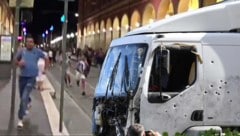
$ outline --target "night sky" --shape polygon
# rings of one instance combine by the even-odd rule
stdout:
[[[46,31],[48,28],[48,31],[52,24],[54,27],[53,36],[57,36],[61,35],[62,28],[62,24],[60,20],[61,17],[64,13],[64,1],[62,0],[35,0],[33,9],[22,9],[23,13],[23,18],[28,18],[29,16],[29,11],[31,16],[32,13],[32,21],[27,22],[26,25],[28,32],[32,34],[34,37],[37,43],[41,42],[41,37],[42,33]],[[77,6],[77,1],[79,0],[75,0],[75,2],[69,2],[68,18],[69,22],[68,23],[68,33],[72,32],[76,32],[77,26],[76,28],[77,19],[74,15],[77,11],[78,7]]]

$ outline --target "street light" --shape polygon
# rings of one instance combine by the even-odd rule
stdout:
[[[45,33],[42,33],[43,42],[43,46],[45,43]]]
[[[27,31],[26,33],[27,30],[26,27],[23,27],[22,32],[23,42],[25,45],[25,41],[26,37],[25,39],[26,36]]]
[[[76,1],[74,0],[64,0],[64,14],[61,18],[61,22],[63,23],[62,32],[63,39],[62,42],[62,54],[63,62],[62,67],[61,84],[60,102],[60,110],[59,127],[59,131],[62,132],[63,122],[62,124],[63,120],[63,108],[64,92],[64,78],[66,67],[66,53],[65,55],[66,49],[66,37],[67,29],[68,9],[68,2],[71,1]]]
[[[75,13],[75,17],[79,17],[79,14],[77,13]]]
[[[46,42],[47,47],[48,45],[48,34],[49,34],[48,30],[45,31],[46,37],[45,36]]]
[[[73,31],[70,35],[71,38],[74,38],[74,34]]]
[[[45,33],[42,33],[42,38],[45,38]]]
[[[54,31],[54,26],[52,24],[49,30],[50,30],[50,46],[51,48],[52,35],[53,29]]]

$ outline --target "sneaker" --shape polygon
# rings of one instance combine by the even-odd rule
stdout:
[[[29,110],[26,110],[25,113],[25,115],[28,115],[30,113]]]
[[[31,107],[32,107],[31,103],[28,103],[27,108],[25,112],[25,113],[27,116],[30,112]]]
[[[32,106],[30,102],[29,104],[28,102],[27,109],[30,110]]]
[[[19,120],[17,126],[19,128],[23,128],[23,121],[21,120]]]

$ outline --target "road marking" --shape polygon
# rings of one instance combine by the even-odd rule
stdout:
[[[71,101],[75,106],[76,107],[77,107],[80,112],[82,112],[86,119],[91,123],[92,121],[91,122],[91,117],[80,107],[79,106],[73,99],[71,94],[67,93],[68,91],[65,90],[69,90],[65,88],[64,90],[65,94],[63,95],[67,96],[65,95],[66,93],[69,97]],[[55,81],[55,84],[58,86],[60,86],[60,83]],[[52,75],[50,72],[51,76],[52,76]],[[50,83],[49,80],[48,82]],[[54,90],[53,92],[55,92]]]
[[[95,86],[94,88],[93,85],[91,85],[86,79],[86,83],[91,89],[95,90]],[[72,78],[76,78],[74,74],[71,72],[70,71],[70,75]]]
[[[41,95],[43,100],[44,106],[46,110],[51,129],[53,135],[66,136],[66,135],[69,136],[68,130],[66,128],[64,122],[62,122],[63,124],[62,134],[60,131],[59,133],[59,119],[60,117],[59,112],[51,96],[50,97],[50,92],[53,92],[54,88],[53,87],[49,81],[47,77],[46,77],[44,82],[44,86],[48,88],[50,88],[50,90],[47,90],[41,91]]]
[[[95,90],[95,87],[92,85],[86,80],[86,84],[92,89]],[[75,79],[76,79],[76,75],[73,74],[71,70],[70,72],[70,76]],[[57,68],[61,69],[59,70],[62,71],[62,68],[57,66]]]
[[[80,108],[78,104],[73,100],[69,94],[68,94],[70,98],[70,99],[74,105],[78,108],[78,111],[79,109],[81,113],[82,112],[86,119],[91,123],[92,122],[90,116],[87,116],[89,115],[85,112],[84,112],[82,108]],[[65,92],[66,92],[66,91],[65,90]]]

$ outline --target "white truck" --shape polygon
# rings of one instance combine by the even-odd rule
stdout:
[[[240,57],[240,1],[227,1],[212,6],[206,7],[193,11],[177,15],[161,21],[156,22],[129,32],[126,36],[120,38],[112,41],[103,65],[98,83],[95,92],[93,108],[93,134],[100,136],[123,136],[128,126],[134,123],[138,123],[143,124],[146,130],[155,130],[161,133],[166,131],[171,136],[177,132],[186,134],[192,136],[196,136],[201,132],[212,128],[221,133],[225,128],[240,129],[240,62],[237,61]]]

